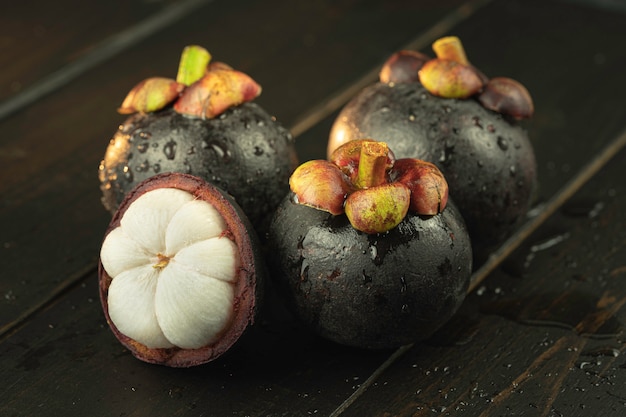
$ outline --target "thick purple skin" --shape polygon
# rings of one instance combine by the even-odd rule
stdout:
[[[101,261],[98,262],[98,270],[100,298],[106,320],[115,336],[134,356],[143,361],[173,367],[190,367],[206,363],[219,357],[231,348],[254,321],[261,306],[267,274],[266,266],[262,256],[260,241],[246,215],[229,194],[197,177],[179,173],[163,173],[151,177],[139,184],[129,192],[114,215],[105,234],[105,238],[109,233],[120,225],[123,215],[133,202],[144,194],[159,188],[174,188],[191,193],[194,197],[210,204],[220,213],[226,224],[229,238],[235,242],[239,250],[241,261],[238,280],[234,287],[235,295],[233,319],[219,339],[211,345],[196,349],[167,348],[169,349],[150,348],[122,334],[113,323],[108,313],[108,291],[112,280],[104,268]]]
[[[184,116],[169,108],[154,113],[136,114],[128,118],[120,127],[110,142],[99,170],[104,206],[113,213],[128,192],[142,181],[158,173],[175,172],[195,175],[227,191],[232,195],[255,226],[267,224],[275,208],[285,195],[290,175],[297,166],[297,159],[294,141],[289,132],[259,106],[254,103],[245,103],[239,106],[231,108],[215,119],[203,119]]]
[[[368,235],[353,228],[345,215],[333,216],[325,212],[294,203],[290,194],[281,203],[270,226],[268,243],[273,250],[269,259],[270,271],[286,301],[296,315],[317,334],[341,344],[362,348],[375,349],[392,348],[426,339],[455,313],[465,297],[472,268],[472,253],[469,238],[463,220],[454,205],[449,203],[443,213],[430,217],[421,217],[410,214],[395,228],[383,234]]]
[[[394,84],[377,83],[366,88],[346,105],[337,118],[330,133],[329,148],[337,143],[355,139],[368,138],[387,142],[397,158],[411,157],[425,160],[435,163],[443,173],[449,185],[450,197],[454,199],[465,220],[476,251],[495,246],[505,240],[523,220],[532,203],[537,186],[535,157],[530,141],[522,128],[501,115],[486,109],[473,99],[462,100],[448,99],[433,96],[418,83]]]

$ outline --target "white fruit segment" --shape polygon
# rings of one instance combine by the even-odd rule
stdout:
[[[111,321],[122,334],[151,348],[164,348],[177,347],[187,349],[201,348],[216,341],[229,324],[233,313],[234,287],[240,265],[239,253],[236,244],[223,233],[227,229],[224,220],[214,207],[207,202],[194,199],[193,195],[178,189],[164,188],[147,192],[135,200],[124,213],[119,226],[110,232],[103,243],[100,254],[103,267],[112,280],[108,290],[108,311]]]

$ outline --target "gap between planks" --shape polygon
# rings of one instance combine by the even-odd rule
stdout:
[[[185,0],[172,6],[117,35],[104,41],[91,53],[45,78],[20,94],[0,104],[0,120],[25,107],[42,97],[61,87],[85,72],[178,20],[199,7],[214,0]],[[523,226],[490,256],[487,260],[471,277],[468,293],[474,291],[483,280],[496,268],[536,230],[603,167],[610,159],[626,146],[626,130],[606,146],[597,154],[549,200],[541,207],[537,215],[528,220]],[[341,107],[362,89],[376,80],[382,62],[356,81],[311,109],[307,114],[295,122],[290,129],[294,137],[298,137]],[[450,29],[470,16],[493,0],[473,0],[458,8],[407,44],[402,49],[422,50],[433,42],[432,41],[448,33]],[[28,318],[52,304],[57,297],[64,293],[95,272],[96,265],[89,265],[79,271],[54,291],[49,299],[29,309],[16,320],[0,329],[1,342],[17,331]],[[328,417],[338,417],[345,411],[399,358],[414,346],[406,345],[397,349],[341,404]]]
[[[188,15],[200,7],[212,2],[214,0],[182,0],[169,6],[129,28],[114,35],[97,44],[90,52],[83,55],[71,63],[51,73],[16,95],[0,103],[0,121],[26,107],[43,97],[66,85],[89,70],[113,57]]]

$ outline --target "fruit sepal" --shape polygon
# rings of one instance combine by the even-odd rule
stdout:
[[[431,46],[437,57],[431,58],[416,51],[404,50],[394,53],[384,64],[379,75],[379,81],[388,84],[420,82],[432,95],[444,98],[461,99],[476,98],[485,108],[518,120],[533,117],[534,107],[530,93],[520,82],[504,77],[489,78],[470,63],[460,39],[455,36],[447,36],[436,40]]]
[[[447,182],[437,167],[430,163],[416,159],[410,158],[396,160],[392,152],[385,143],[367,139],[362,139],[348,142],[336,149],[328,160],[314,160],[306,162],[295,170],[290,179],[290,187],[296,203],[305,205],[337,215],[346,214],[353,228],[368,234],[383,233],[396,227],[406,216],[409,210],[419,215],[432,216],[444,210],[447,203],[448,193]]]
[[[211,54],[205,49],[195,44],[184,48],[181,56],[176,80],[162,77],[151,77],[140,82],[129,92],[118,110],[122,114],[155,112],[173,104],[175,111],[188,116],[210,119],[218,116],[230,108],[253,100],[261,94],[261,86],[248,75],[221,62],[211,62]]]

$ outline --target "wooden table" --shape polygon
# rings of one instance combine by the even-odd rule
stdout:
[[[626,180],[626,8],[620,0],[591,1],[523,0],[326,1],[226,0],[92,1],[61,0],[57,2],[13,2],[0,13],[0,309],[0,416],[343,416],[626,416]],[[472,291],[459,312],[442,330],[425,342],[391,351],[365,351],[339,346],[310,334],[287,315],[264,316],[226,355],[209,364],[191,369],[173,369],[141,363],[120,345],[107,326],[98,300],[96,264],[102,237],[110,217],[101,204],[96,171],[110,137],[124,118],[115,112],[129,88],[146,76],[175,74],[180,50],[187,44],[203,44],[217,58],[251,74],[264,88],[258,102],[294,133],[301,161],[323,157],[329,128],[338,109],[361,88],[373,82],[383,61],[396,50],[410,48],[430,53],[431,41],[448,33],[460,36],[474,64],[488,74],[510,76],[523,82],[533,94],[537,115],[526,124],[538,158],[540,193],[527,223],[484,264],[476,266]]]

